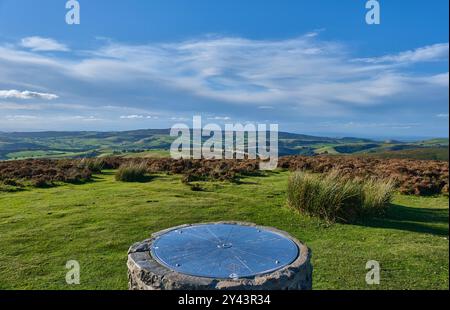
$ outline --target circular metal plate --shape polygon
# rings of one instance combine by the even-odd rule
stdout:
[[[154,242],[151,249],[152,256],[163,265],[177,272],[194,276],[223,279],[228,278],[243,278],[268,273],[284,267],[292,263],[299,256],[299,250],[296,244],[290,239],[278,233],[252,226],[229,224],[201,224],[170,231],[158,237]]]

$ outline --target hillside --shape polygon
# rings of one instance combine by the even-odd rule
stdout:
[[[146,129],[140,130],[117,132],[28,132],[0,133],[0,160],[5,160],[31,158],[64,158],[95,157],[107,155],[118,155],[131,156],[135,154],[139,156],[151,156],[154,152],[159,156],[167,153],[174,138],[169,136],[169,129]],[[343,154],[368,154],[375,156],[394,158],[411,158],[448,160],[448,138],[435,139],[415,142],[387,141],[379,141],[350,137],[338,138],[322,137],[283,132],[279,132],[279,156],[290,155]]]

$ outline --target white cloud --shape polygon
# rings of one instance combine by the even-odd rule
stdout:
[[[356,109],[370,106],[399,104],[405,102],[418,104],[438,95],[443,96],[448,89],[448,72],[430,74],[423,71],[409,70],[408,65],[419,62],[436,61],[448,61],[448,43],[435,44],[400,53],[361,60],[353,57],[351,47],[341,43],[319,40],[316,31],[297,38],[282,40],[254,40],[232,37],[211,37],[179,42],[141,45],[131,45],[107,42],[102,48],[86,51],[71,58],[25,51],[6,45],[0,46],[0,81],[7,81],[12,85],[28,82],[47,88],[54,87],[53,81],[83,103],[107,107],[116,119],[141,119],[154,112],[145,108],[150,107],[156,111],[173,111],[181,106],[197,102],[212,102],[222,105],[248,105],[260,110],[295,111],[304,115],[326,116],[352,112]],[[71,85],[78,85],[90,83],[89,93],[79,89],[70,89]],[[153,103],[151,87],[165,93],[153,96],[160,102]],[[130,101],[134,102],[120,107],[124,100]],[[27,95],[17,91],[16,97],[22,97]],[[117,99],[113,96],[119,93],[126,94]],[[192,100],[188,103],[184,102],[187,97]],[[177,102],[170,105],[166,102]]]
[[[91,122],[95,122],[102,121],[105,119],[95,116],[91,115],[89,116],[77,115],[75,116],[52,116],[48,118],[52,120],[53,121],[63,121],[61,122],[68,121],[74,121]]]
[[[436,117],[441,118],[449,118],[449,114],[447,113],[439,113],[441,114],[437,114]]]
[[[124,115],[120,116],[120,119],[157,119],[157,117],[155,117],[148,115],[140,115],[134,114],[132,115]]]
[[[323,108],[330,105],[377,104],[388,98],[410,92],[418,92],[422,90],[418,82],[425,81],[427,85],[443,86],[448,73],[433,75],[414,76],[403,73],[394,65],[377,63],[389,59],[401,61],[427,61],[444,57],[449,44],[438,44],[403,53],[396,56],[384,56],[375,61],[356,61],[350,57],[345,46],[332,42],[319,41],[309,34],[295,39],[276,41],[261,41],[238,38],[213,38],[175,43],[136,46],[113,44],[92,52],[92,57],[79,62],[71,66],[73,74],[79,78],[91,81],[100,80],[115,82],[123,82],[130,80],[155,83],[200,97],[233,103],[256,104],[262,106],[273,105],[288,102],[296,106]]]
[[[232,119],[231,118],[227,116],[223,117],[219,116],[214,116],[216,117],[208,117],[208,120],[220,120],[224,121]]]
[[[145,117],[142,115],[123,115],[125,116],[120,116],[121,119],[142,119]]]
[[[182,117],[171,117],[170,120],[175,121],[186,121],[190,119],[183,117]]]
[[[368,122],[352,121],[348,121],[350,122],[340,123],[339,122],[323,123],[319,124],[320,127],[339,129],[346,128],[360,129],[367,128],[377,129],[377,128],[400,129],[409,129],[416,128],[422,125],[419,123],[402,123],[380,122]]]
[[[53,39],[49,38],[45,38],[37,36],[32,36],[34,37],[27,37],[22,39],[21,42],[21,46],[32,50],[33,51],[37,52],[42,51],[65,51],[63,52],[69,51],[69,48],[65,45],[60,43]]]
[[[37,116],[31,115],[8,115],[4,118],[9,121],[24,121],[33,120],[37,119]]]
[[[26,90],[27,91],[9,90],[0,90],[0,99],[40,99],[51,100],[56,99],[59,97],[57,95],[48,93],[43,93],[30,91]]]
[[[87,117],[82,117],[81,120],[83,121],[94,122],[99,121],[103,121],[103,119],[95,116],[89,116]]]
[[[383,63],[387,62],[400,63],[414,63],[419,62],[438,61],[447,60],[448,62],[449,56],[449,43],[441,43],[418,48],[413,50],[406,51],[396,54],[390,55],[386,55],[381,57],[358,59],[369,63]]]

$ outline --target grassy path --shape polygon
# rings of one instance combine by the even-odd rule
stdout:
[[[314,289],[449,289],[448,197],[438,197],[432,198],[397,196],[387,218],[370,220],[358,225],[345,225],[337,224],[328,226],[317,220],[305,217],[285,207],[284,191],[287,183],[287,172],[275,172],[266,177],[246,178],[242,184],[216,183],[204,183],[205,191],[195,192],[181,182],[179,176],[162,175],[147,183],[116,183],[111,171],[96,177],[95,181],[82,185],[68,185],[47,189],[37,189],[14,193],[0,193],[0,289],[127,289],[126,260],[127,249],[133,243],[149,237],[150,233],[179,224],[221,220],[242,220],[275,227],[288,231],[313,249]],[[81,286],[68,286],[65,282],[65,262],[72,259],[79,260],[81,267]],[[381,265],[381,285],[369,287],[365,282],[365,265],[368,260],[378,260]]]

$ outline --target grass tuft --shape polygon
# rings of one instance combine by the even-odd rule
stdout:
[[[78,168],[82,169],[86,169],[90,170],[93,173],[101,173],[104,168],[105,165],[105,161],[101,158],[84,158],[80,160],[78,164]]]
[[[396,186],[394,179],[383,179],[381,180],[373,178],[366,180],[362,183],[363,205],[363,212],[367,215],[384,215],[393,198],[393,196]]]
[[[146,180],[147,178],[147,173],[148,171],[146,166],[145,163],[138,163],[128,162],[130,163],[125,163],[120,166],[115,175],[115,179],[118,181],[127,182],[142,182]]]
[[[343,177],[338,170],[333,170],[327,174],[313,174],[300,171],[291,175],[288,182],[287,197],[287,202],[290,207],[305,213],[309,215],[316,216],[329,222],[353,222],[360,216],[379,214],[383,213],[391,202],[394,189],[394,183],[390,180],[378,180],[374,179],[366,180],[355,180],[347,177]]]

